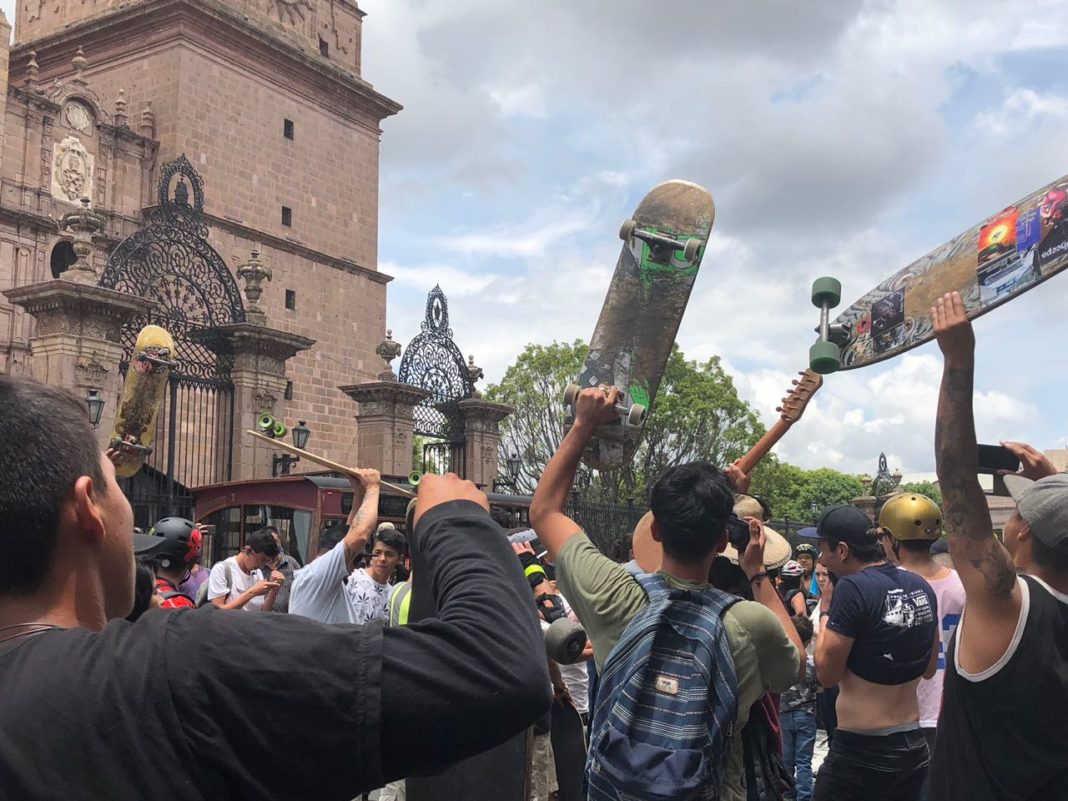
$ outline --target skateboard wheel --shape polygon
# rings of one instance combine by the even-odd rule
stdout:
[[[553,622],[545,632],[544,639],[547,657],[560,664],[573,664],[581,660],[581,655],[587,640],[586,632],[580,625],[569,619],[563,618]]]
[[[636,221],[628,217],[621,225],[619,235],[621,240],[625,242],[629,242],[637,225]]]
[[[422,472],[418,470],[413,470],[408,474],[407,479],[409,485],[414,486],[418,486],[423,476]]]
[[[275,419],[272,414],[264,413],[257,418],[257,428],[263,433],[270,435],[275,423]]]
[[[810,368],[821,375],[831,374],[841,367],[841,352],[839,346],[832,342],[819,341],[813,344],[810,349]]]
[[[628,424],[632,426],[640,426],[645,420],[647,413],[646,407],[642,404],[634,403],[630,408],[627,418]]]
[[[683,250],[685,259],[691,262],[695,259],[701,246],[700,240],[691,238],[691,239],[686,240]]]
[[[576,383],[569,383],[565,389],[563,398],[566,405],[573,405],[581,389]]]
[[[281,420],[275,420],[270,434],[275,438],[284,438],[288,431],[287,427]]]
[[[815,280],[812,287],[812,302],[817,308],[821,308],[825,303],[828,308],[834,308],[839,304],[841,295],[841,282],[832,277],[822,277]]]

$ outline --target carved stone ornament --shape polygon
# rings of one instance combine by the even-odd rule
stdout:
[[[84,195],[87,195],[92,182],[94,159],[85,149],[76,137],[71,136],[53,145],[52,195],[58,199],[68,202],[75,202]]]
[[[72,101],[67,104],[64,112],[67,123],[73,128],[81,132],[86,131],[92,124],[92,115],[88,108],[82,103],[77,101]]]
[[[402,350],[402,346],[392,339],[392,330],[389,329],[384,340],[380,342],[376,349],[376,354],[380,356],[385,362],[385,370],[377,376],[381,381],[397,381],[397,377],[392,368],[391,361],[399,356]]]
[[[312,8],[310,0],[275,0],[275,6],[280,22],[296,25],[305,20],[308,13]]]
[[[262,412],[273,412],[277,401],[277,396],[269,390],[263,389],[258,392],[254,397],[257,411]]]
[[[81,356],[75,364],[76,384],[80,385],[98,387],[103,385],[110,368],[101,362],[98,355],[94,353],[88,356]]]

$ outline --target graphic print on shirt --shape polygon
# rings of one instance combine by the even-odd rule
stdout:
[[[942,623],[941,625],[942,633],[939,644],[938,671],[944,671],[946,666],[945,656],[946,650],[946,645],[950,640],[959,622],[961,614],[947,614],[942,617]]]
[[[887,591],[884,602],[884,612],[882,620],[889,625],[901,628],[908,629],[930,623],[935,619],[927,594],[921,590],[917,589],[907,593],[902,589],[895,588]]]

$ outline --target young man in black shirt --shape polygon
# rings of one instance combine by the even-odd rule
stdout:
[[[814,652],[818,681],[827,688],[838,684],[837,714],[838,726],[827,757],[818,772],[813,797],[815,801],[917,801],[930,763],[927,743],[920,729],[916,690],[920,677],[930,678],[937,669],[939,632],[934,592],[923,578],[888,564],[869,517],[856,507],[844,505],[827,508],[816,528],[821,563],[839,579],[830,598],[820,597],[821,625]]]
[[[991,516],[977,477],[978,461],[973,411],[974,335],[959,293],[941,297],[932,311],[936,338],[945,358],[935,429],[936,467],[943,499],[944,526],[954,564],[966,592],[966,607],[946,654],[942,712],[939,718],[929,797],[933,801],[1040,801],[1066,797],[1068,790],[1068,572],[1068,475],[1061,474],[1039,453],[1019,443],[1004,443],[1022,459],[1021,473],[1005,477],[1005,483],[1018,507],[1004,528],[1004,546],[993,535]]]
[[[427,476],[420,485],[413,544],[422,559],[422,579],[437,603],[437,618],[406,627],[323,625],[298,616],[229,614],[216,609],[151,611],[132,624],[122,620],[133,603],[134,550],[156,545],[155,538],[134,537],[132,509],[116,482],[112,463],[98,450],[82,400],[25,378],[0,376],[0,416],[6,429],[0,443],[0,729],[0,796],[15,799],[314,799],[346,801],[393,778],[438,770],[513,737],[543,715],[551,702],[544,647],[526,583],[501,530],[489,519],[486,495],[454,476]],[[285,759],[264,759],[284,743]]]

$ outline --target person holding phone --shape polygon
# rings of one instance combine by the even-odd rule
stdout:
[[[1003,529],[1004,545],[995,538],[985,495],[976,476],[979,468],[974,416],[975,336],[959,292],[942,296],[931,310],[936,340],[945,359],[935,427],[936,468],[943,499],[944,525],[950,553],[966,594],[966,606],[946,654],[942,712],[938,725],[929,796],[932,801],[972,801],[1033,800],[1062,797],[1068,775],[1065,756],[1068,751],[1068,537],[1068,475],[1058,473],[1035,450],[1016,442],[1003,444],[1022,459],[1021,472],[1004,476],[1005,486],[1018,507]]]

